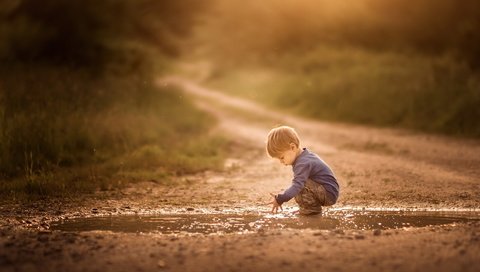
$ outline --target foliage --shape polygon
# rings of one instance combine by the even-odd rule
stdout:
[[[480,136],[479,126],[480,83],[480,2],[473,0],[458,1],[454,0],[385,1],[381,0],[333,1],[328,0],[266,1],[245,0],[241,1],[219,1],[208,21],[197,30],[195,40],[200,47],[192,56],[213,61],[209,82],[217,86],[263,102],[268,105],[316,118],[388,126],[399,126],[421,130],[476,137]]]
[[[97,79],[92,79],[90,75],[69,70],[48,69],[43,65],[37,69],[19,72],[15,70],[3,71],[3,90],[16,90],[2,92],[0,147],[0,170],[5,188],[12,188],[8,180],[21,180],[22,188],[28,192],[53,194],[78,190],[96,189],[102,183],[123,179],[135,180],[135,172],[149,172],[149,179],[187,174],[220,167],[225,141],[206,135],[214,122],[211,117],[195,109],[191,103],[182,96],[180,91],[168,86],[156,87],[152,81],[147,78],[137,75],[121,78],[116,77]],[[63,169],[71,169],[76,175]]]
[[[191,0],[180,1],[170,0],[157,1],[153,0],[128,0],[124,1],[108,0],[101,1],[87,0],[75,0],[71,1],[53,0],[38,1],[34,0],[0,1],[0,61],[5,64],[22,62],[39,64],[39,62],[92,70],[96,73],[105,71],[105,67],[112,65],[122,65],[122,72],[134,71],[149,63],[149,57],[145,48],[152,48],[170,56],[178,55],[178,44],[181,38],[190,34],[191,29],[203,7],[207,6],[207,1],[202,2]]]
[[[413,55],[403,56],[396,53],[385,53],[381,54],[357,49],[344,49],[320,48],[299,56],[286,56],[269,65],[220,70],[212,75],[208,82],[217,89],[224,89],[234,94],[257,100],[272,107],[319,119],[368,124],[382,126],[396,126],[420,130],[461,136],[480,137],[480,79],[473,74],[468,65],[459,63],[452,57],[447,56],[435,58]]]
[[[188,35],[208,1],[140,0],[71,1],[55,0],[13,0],[0,2],[0,190],[3,194],[52,195],[91,191],[95,189],[121,185],[125,180],[156,179],[165,183],[170,177],[221,167],[223,142],[207,134],[214,121],[211,117],[195,109],[193,105],[181,95],[181,91],[169,86],[157,87],[154,82],[155,76],[160,76],[180,52],[179,43]]]
[[[480,3],[475,0],[458,1],[454,0],[444,0],[440,1],[430,0],[409,1],[399,0],[386,1],[382,0],[333,1],[327,0],[309,0],[287,1],[268,0],[262,1],[246,0],[244,1],[220,1],[206,23],[200,27],[197,38],[204,47],[203,51],[209,53],[209,57],[216,58],[222,63],[230,62],[237,66],[239,62],[251,63],[257,61],[273,60],[284,55],[295,54],[302,54],[319,46],[346,47],[356,47],[373,51],[413,52],[428,55],[441,55],[445,53],[453,53],[474,68],[480,68],[480,19]]]

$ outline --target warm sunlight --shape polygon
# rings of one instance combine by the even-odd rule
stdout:
[[[390,271],[407,272],[448,271],[477,272],[480,262],[480,1],[476,0],[180,0],[41,0],[0,0],[0,271],[249,271]]]

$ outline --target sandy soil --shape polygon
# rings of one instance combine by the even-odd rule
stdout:
[[[286,124],[296,127],[302,138],[304,146],[319,154],[333,169],[338,177],[341,188],[341,196],[335,208],[454,210],[480,212],[480,143],[476,141],[423,134],[404,130],[371,128],[353,125],[319,122],[286,115],[244,100],[227,96],[180,78],[171,77],[158,80],[158,84],[174,84],[183,86],[186,95],[194,97],[198,106],[218,117],[218,127],[211,133],[220,133],[233,140],[229,156],[223,172],[209,172],[183,178],[177,187],[165,187],[153,182],[143,182],[121,190],[102,192],[69,200],[47,200],[28,203],[3,202],[0,208],[0,271],[263,271],[268,270],[287,271],[477,271],[480,266],[480,222],[382,231],[375,235],[372,231],[344,230],[270,230],[246,234],[190,235],[127,234],[104,232],[63,233],[49,230],[52,221],[64,218],[123,214],[174,213],[189,213],[215,211],[232,212],[268,212],[268,192],[277,192],[289,186],[292,170],[265,156],[264,145],[266,133],[277,124]],[[285,206],[293,207],[295,203],[288,202]]]

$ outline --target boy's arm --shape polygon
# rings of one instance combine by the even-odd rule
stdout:
[[[282,194],[277,195],[275,198],[278,204],[282,205],[283,203],[288,201],[299,193],[304,187],[306,181],[309,177],[311,169],[311,163],[301,163],[303,164],[298,164],[294,166],[293,171],[294,173],[294,177],[292,181],[292,185]]]

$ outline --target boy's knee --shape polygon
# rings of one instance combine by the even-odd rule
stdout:
[[[305,184],[305,186],[295,199],[300,206],[304,205],[305,206],[329,206],[334,204],[327,198],[327,193],[324,187],[320,184],[310,179],[308,179]]]
[[[306,190],[302,190],[296,197],[295,195],[295,200],[299,206],[303,207],[308,206],[318,206],[319,203],[314,194],[310,191]]]

